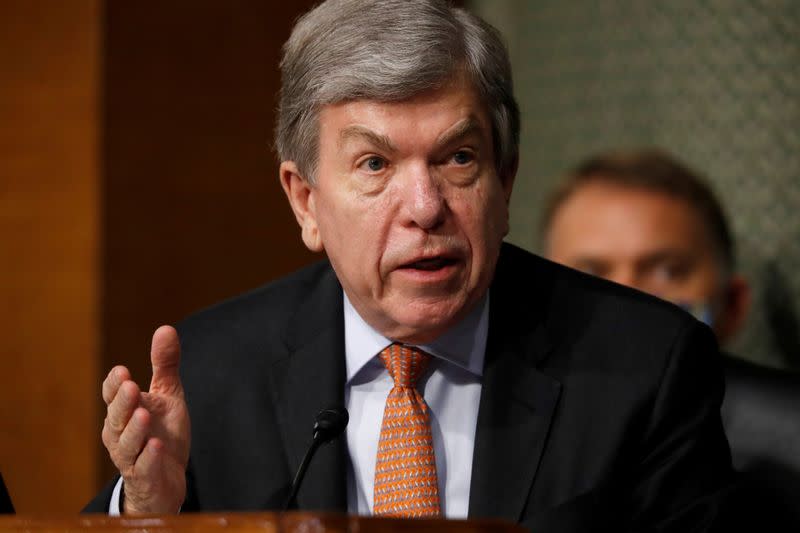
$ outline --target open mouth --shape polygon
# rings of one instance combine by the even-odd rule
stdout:
[[[441,269],[456,263],[456,260],[452,258],[442,257],[433,257],[412,262],[405,265],[401,268],[428,271],[433,271]]]

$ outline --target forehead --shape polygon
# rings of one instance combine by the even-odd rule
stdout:
[[[423,92],[401,101],[389,102],[365,99],[332,104],[323,107],[319,113],[320,129],[320,138],[325,142],[329,143],[335,140],[339,143],[351,140],[369,140],[369,136],[357,134],[367,132],[388,138],[407,137],[411,140],[426,141],[441,134],[468,121],[473,127],[467,128],[469,134],[476,130],[483,135],[490,135],[491,127],[485,106],[471,85],[458,78],[437,89]]]
[[[599,180],[583,184],[570,194],[556,212],[552,222],[551,237],[555,245],[591,251],[604,251],[621,254],[645,253],[655,248],[667,246],[678,249],[692,249],[708,246],[708,231],[697,211],[684,200],[661,192],[625,186]]]

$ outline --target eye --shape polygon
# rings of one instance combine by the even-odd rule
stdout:
[[[591,275],[599,277],[608,277],[612,267],[607,263],[600,260],[585,258],[578,258],[568,261],[564,261],[564,263],[571,267]]]
[[[679,263],[668,263],[659,265],[654,271],[654,275],[659,281],[670,282],[681,281],[686,278],[689,272],[689,266],[683,263],[677,262]]]
[[[475,159],[473,154],[471,152],[464,150],[459,150],[453,154],[452,159],[455,164],[460,165],[466,165],[470,163]]]
[[[387,165],[386,160],[378,156],[370,156],[362,162],[359,166],[362,167],[371,172],[379,172],[385,169]]]

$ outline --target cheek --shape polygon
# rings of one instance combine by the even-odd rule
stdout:
[[[343,191],[338,193],[335,197],[327,196],[327,202],[320,206],[320,232],[326,251],[333,261],[346,271],[368,276],[368,272],[378,270],[380,260],[387,236],[386,229],[390,204],[385,199],[364,197]]]
[[[484,221],[482,225],[487,245],[492,248],[498,248],[501,240],[508,232],[508,205],[505,200],[502,189],[498,185],[485,192],[485,197],[481,199],[482,211],[476,219]]]
[[[719,281],[715,275],[711,272],[705,271],[701,269],[689,278],[686,284],[686,290],[691,292],[697,298],[701,298],[706,300],[710,300],[714,298],[718,292]]]
[[[465,234],[469,242],[472,252],[472,263],[488,263],[498,251],[503,237],[508,233],[508,208],[499,186],[489,190],[481,189],[474,191],[470,194],[463,194],[457,199],[458,204],[457,215],[461,229]]]

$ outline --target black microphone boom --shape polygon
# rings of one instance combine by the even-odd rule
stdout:
[[[306,470],[312,458],[321,444],[326,443],[336,438],[343,432],[347,425],[349,420],[349,415],[346,409],[342,407],[325,408],[316,415],[312,442],[299,467],[291,487],[290,493],[284,506],[284,511],[296,505],[296,496],[305,475]]]

